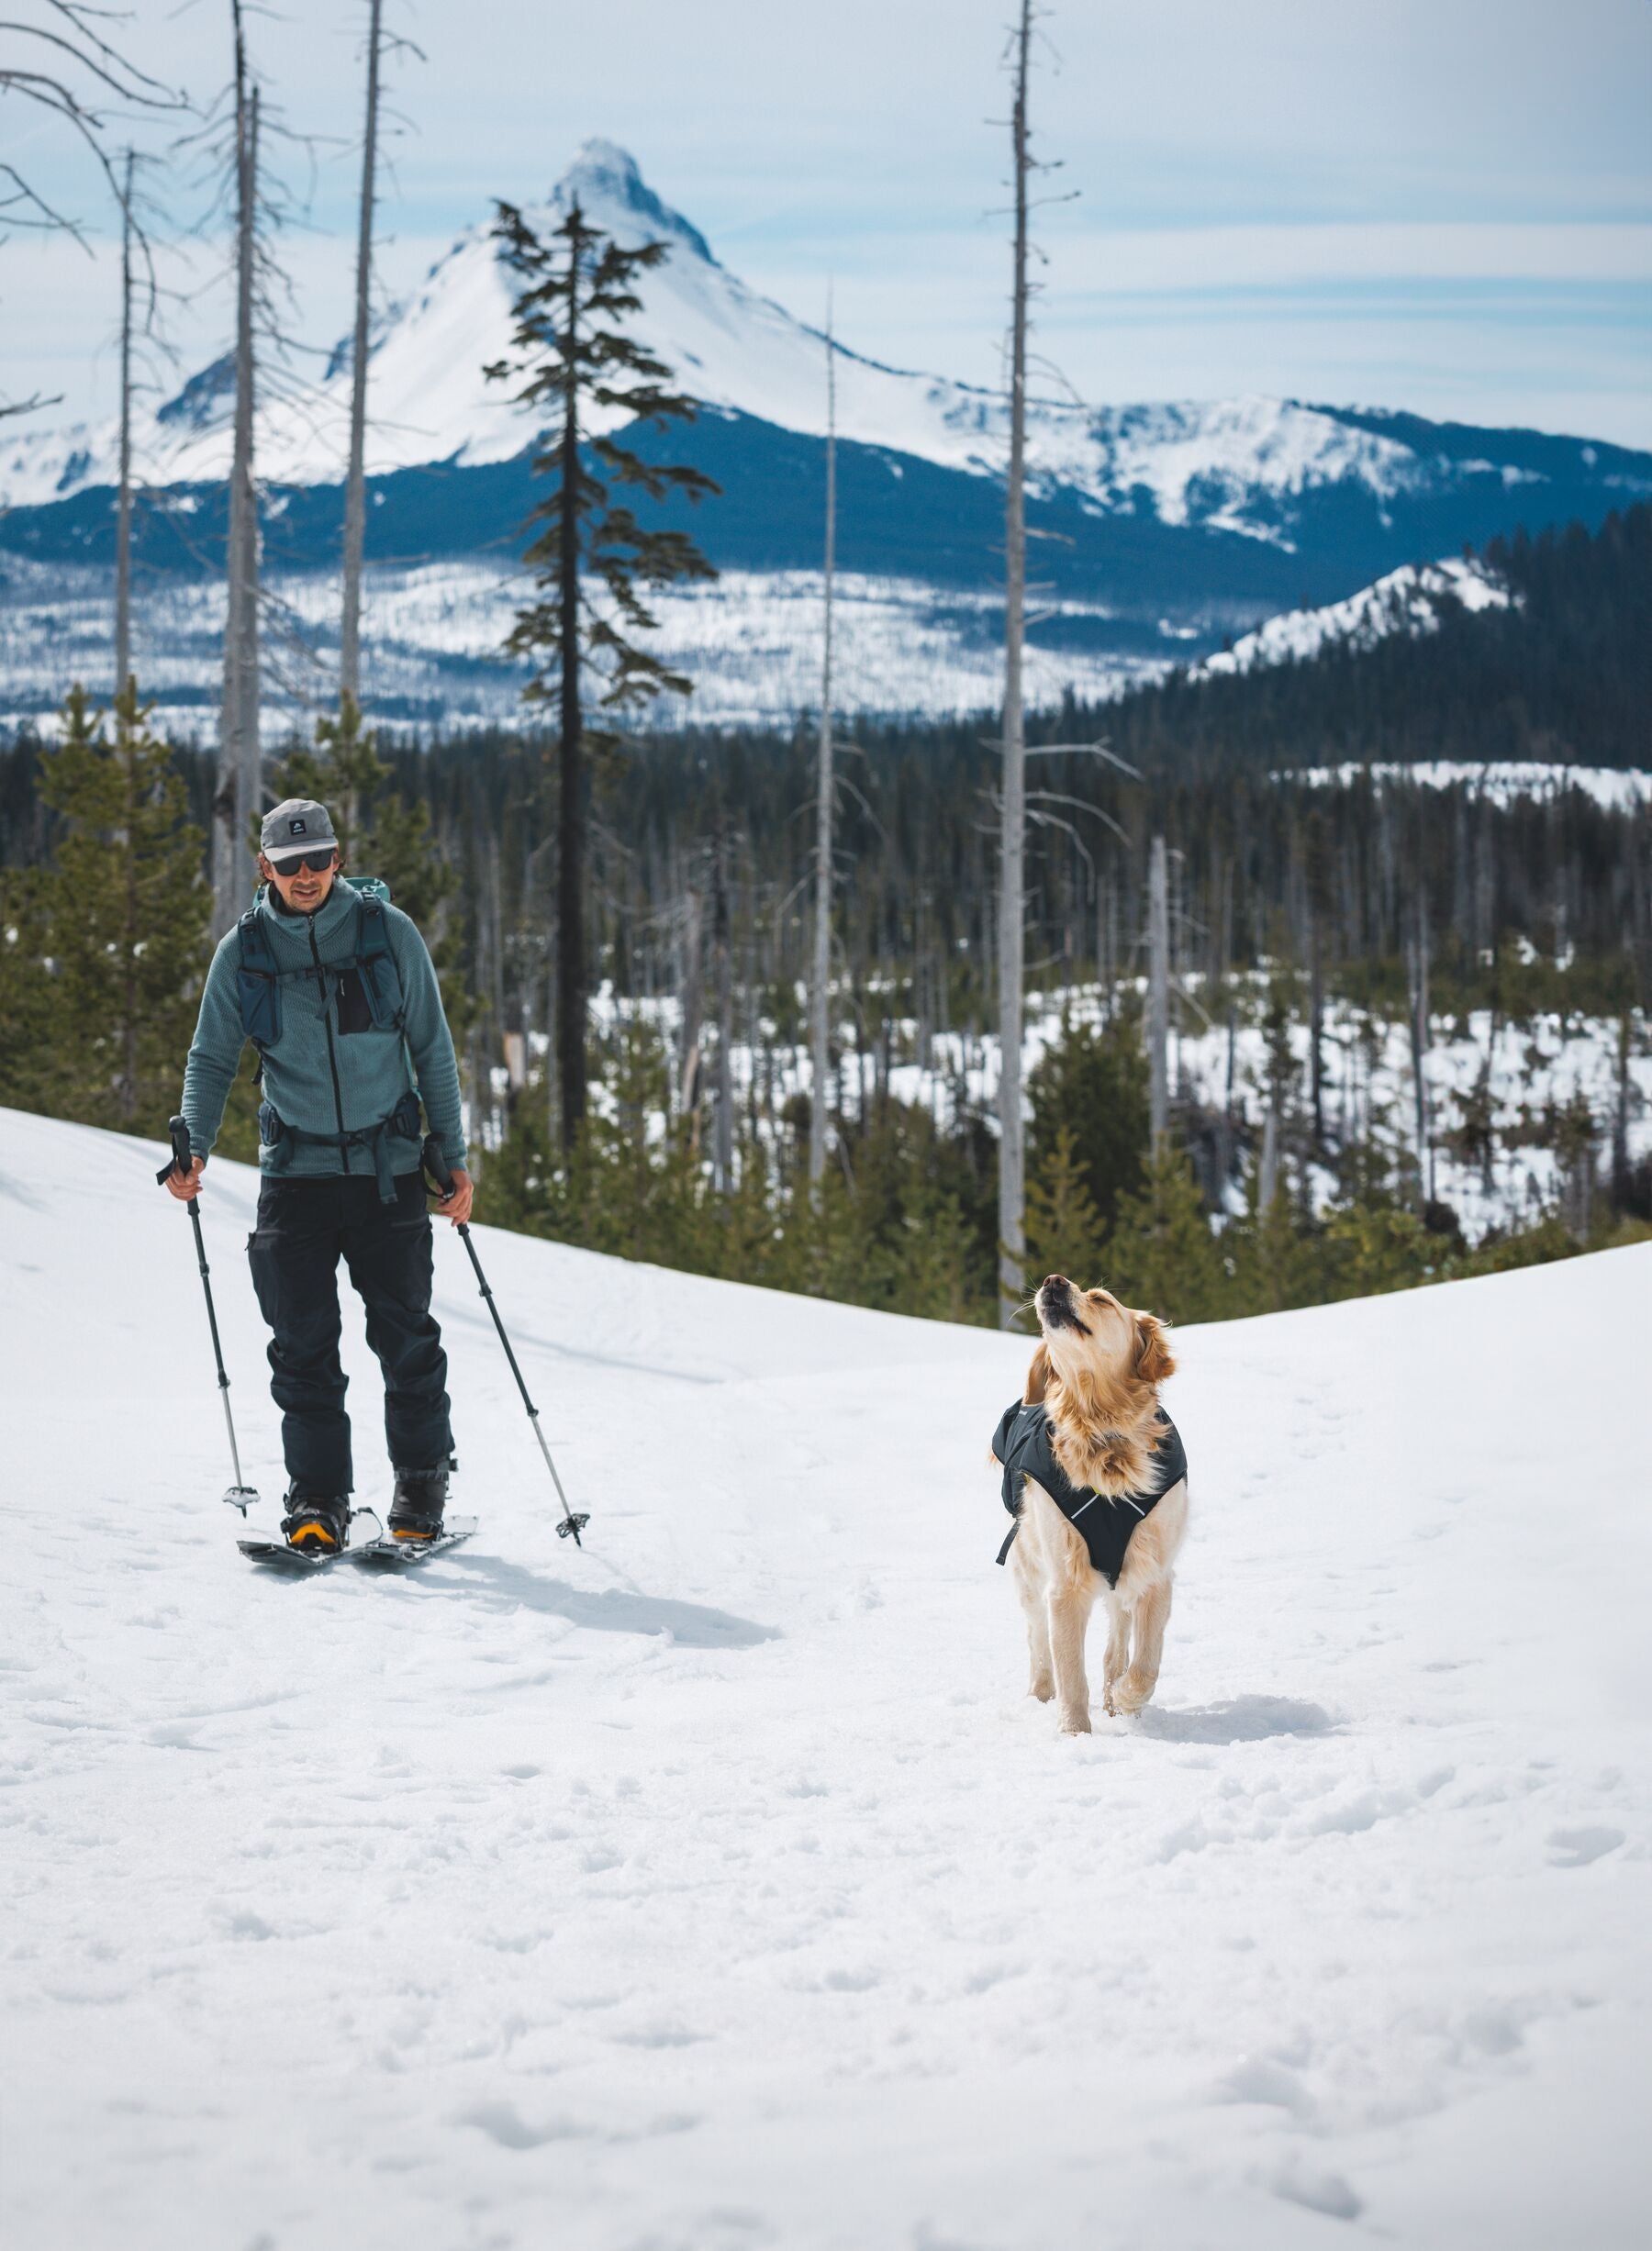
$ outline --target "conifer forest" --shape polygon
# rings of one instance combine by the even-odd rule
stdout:
[[[1543,1258],[1644,1231],[1652,1217],[1652,1165],[1632,1154],[1652,1004],[1652,810],[1644,797],[1562,782],[1535,793],[1494,786],[1499,761],[1628,769],[1646,750],[1649,509],[1603,528],[1513,543],[1493,561],[1527,590],[1524,615],[1457,616],[1438,633],[1029,717],[1027,1271],[1077,1266],[1186,1320],[1240,1314]],[[556,730],[385,743],[351,705],[272,763],[269,788],[318,794],[334,807],[351,866],[383,875],[430,934],[461,1048],[489,1220],[627,1256],[939,1318],[996,1321],[996,743],[990,721],[846,727],[838,747],[825,1174],[811,1188],[807,1009],[816,724],[776,734],[655,724],[599,735],[589,796],[587,1114],[570,1142],[556,1077]],[[56,747],[24,737],[0,757],[0,874],[5,907],[0,1059],[9,1100],[153,1135],[172,1107],[211,926],[205,844],[217,778],[206,753],[153,741],[136,698],[102,716],[77,691]],[[1163,981],[1163,1087],[1154,1087],[1155,978]],[[250,1084],[229,1145],[255,1153]],[[1456,762],[1455,779],[1394,772],[1423,758]],[[1155,859],[1163,869],[1162,938],[1155,943]]]

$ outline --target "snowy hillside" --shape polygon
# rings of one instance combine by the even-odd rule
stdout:
[[[7,1393],[5,1740],[7,2241],[39,2251],[576,2245],[578,2251],[1256,2246],[1627,2245],[1638,2204],[1649,1991],[1644,1347],[1652,1250],[1185,1335],[1168,1400],[1189,1445],[1195,1507],[1157,1704],[1072,1742],[1028,1701],[984,1441],[1024,1366],[1026,1344],[630,1267],[484,1230],[477,1240],[591,1536],[584,1555],[555,1540],[544,1478],[456,1243],[436,1246],[465,1498],[484,1520],[476,1540],[413,1579],[269,1580],[239,1559],[190,1231],[142,1145],[0,1111]],[[240,1259],[254,1182],[215,1163],[204,1209],[249,1473],[271,1499],[279,1488],[259,1327]],[[373,1463],[377,1390],[352,1318],[348,1343],[363,1461]]]
[[[1195,677],[1243,673],[1289,662],[1309,660],[1334,643],[1363,650],[1393,634],[1423,635],[1438,630],[1442,608],[1450,604],[1472,613],[1518,604],[1512,590],[1479,559],[1448,558],[1434,564],[1403,566],[1339,603],[1279,614],[1192,669]]]

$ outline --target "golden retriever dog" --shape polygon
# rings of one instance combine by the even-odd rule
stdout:
[[[1151,1313],[1130,1309],[1102,1287],[1080,1292],[1063,1276],[1050,1276],[1034,1297],[1042,1335],[1032,1358],[1021,1403],[1006,1410],[993,1440],[993,1459],[1004,1467],[1004,1502],[1017,1518],[1005,1548],[1027,1621],[1032,1697],[1056,1702],[1063,1733],[1091,1732],[1085,1645],[1091,1608],[1100,1599],[1108,1619],[1103,1678],[1104,1709],[1111,1716],[1139,1711],[1155,1691],[1171,1605],[1174,1563],[1185,1536],[1189,1510],[1186,1457],[1178,1434],[1159,1406],[1158,1386],[1175,1371],[1163,1323]]]

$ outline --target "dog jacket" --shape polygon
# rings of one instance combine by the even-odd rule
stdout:
[[[1006,1510],[1018,1519],[1023,1477],[1035,1479],[1084,1539],[1094,1568],[1116,1588],[1133,1529],[1188,1472],[1187,1454],[1176,1427],[1161,1409],[1157,1416],[1162,1431],[1153,1453],[1160,1476],[1155,1489],[1111,1497],[1072,1485],[1053,1454],[1053,1427],[1044,1406],[1016,1403],[1006,1410],[994,1433],[991,1451],[1003,1466],[1002,1496]],[[1017,1521],[1003,1543],[996,1561],[1003,1565],[1019,1529]]]

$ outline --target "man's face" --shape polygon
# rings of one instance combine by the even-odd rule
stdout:
[[[315,913],[325,902],[339,873],[340,864],[336,851],[330,851],[321,869],[313,869],[299,859],[280,866],[261,854],[258,861],[261,873],[290,911],[307,915]],[[319,857],[319,852],[307,855],[307,860]]]

